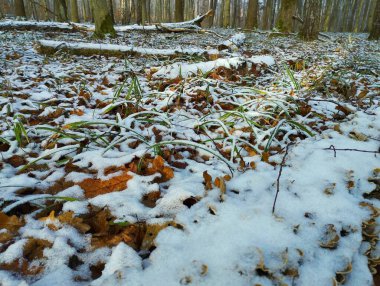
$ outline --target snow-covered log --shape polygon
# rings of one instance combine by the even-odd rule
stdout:
[[[224,50],[226,49],[234,51],[238,50],[244,43],[246,39],[246,35],[243,33],[240,33],[233,35],[231,38],[225,41],[218,46],[218,50]]]
[[[189,64],[187,63],[177,63],[169,65],[159,68],[152,68],[146,71],[153,77],[151,78],[162,79],[160,78],[173,79],[179,77],[185,78],[198,75],[199,74],[204,74],[216,69],[221,68],[225,68],[243,72],[241,73],[246,73],[251,72],[253,67],[257,73],[258,66],[270,66],[275,64],[274,58],[270,56],[254,56],[249,58],[241,57],[236,57],[224,59],[219,59],[212,61]]]
[[[207,50],[199,48],[188,48],[158,49],[130,46],[110,44],[91,43],[79,42],[70,42],[47,40],[41,40],[36,42],[35,48],[39,53],[46,54],[53,54],[58,51],[62,51],[77,55],[89,56],[94,55],[101,55],[121,57],[126,55],[133,56],[145,56],[168,57],[173,58],[185,55],[202,55],[208,58],[217,58],[220,53],[216,50]]]
[[[28,21],[21,21],[7,20],[5,21],[0,21],[0,31],[17,30],[25,30],[48,31],[77,32],[83,31],[90,32],[95,32],[95,26],[91,24],[73,23],[46,22]],[[148,25],[136,25],[116,26],[114,27],[116,32],[140,31],[167,32],[174,32],[181,31],[190,32],[194,31],[194,32],[202,30],[201,25],[202,21],[213,13],[211,9],[205,14],[198,16],[192,20],[183,22],[175,23],[159,23]]]

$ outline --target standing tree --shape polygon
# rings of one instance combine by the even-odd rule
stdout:
[[[21,17],[22,18],[26,18],[26,15],[25,8],[23,0],[15,0],[15,15],[17,18]]]
[[[147,21],[148,17],[147,10],[147,5],[146,0],[141,0],[141,8],[142,24],[144,25]]]
[[[223,20],[222,25],[224,28],[228,28],[230,25],[230,7],[231,1],[229,0],[224,0],[223,5]]]
[[[175,0],[175,20],[176,22],[180,22],[184,21],[184,0]]]
[[[272,23],[272,18],[274,7],[274,1],[272,0],[266,0],[264,9],[262,17],[262,21],[263,29],[265,30],[269,30],[273,27],[271,25]]]
[[[320,23],[321,0],[305,0],[303,23],[301,29],[300,34],[299,34],[301,39],[308,41],[316,40],[318,38]]]
[[[368,39],[371,40],[379,40],[380,36],[380,0],[376,0],[376,5],[375,9],[374,14],[372,25],[369,37]]]
[[[258,19],[259,5],[258,0],[249,0],[248,5],[247,17],[245,25],[246,30],[247,29],[253,29],[258,27]]]
[[[81,20],[79,20],[78,5],[77,0],[70,0],[71,16],[70,14],[71,18],[71,21],[77,23]]]
[[[292,28],[294,27],[293,22],[293,16],[295,15],[297,7],[297,0],[282,0],[281,3],[280,10],[277,21],[276,26],[280,31],[285,32],[291,32],[295,29]]]
[[[92,10],[94,18],[95,26],[95,36],[100,37],[104,37],[105,34],[108,34],[115,35],[115,31],[113,25],[112,16],[111,16],[109,8],[107,4],[107,0],[91,0]]]
[[[113,0],[108,0],[108,3],[110,14],[112,21],[113,25],[115,23],[114,14],[113,4]]]
[[[141,0],[135,0],[135,9],[136,19],[136,23],[140,25],[142,24],[142,22],[143,18],[142,20],[143,15],[142,10],[142,4]]]
[[[68,17],[67,4],[65,0],[54,0],[54,11],[56,20],[60,22],[68,21]]]

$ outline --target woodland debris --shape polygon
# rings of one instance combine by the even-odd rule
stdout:
[[[68,42],[48,40],[38,40],[35,47],[39,53],[48,55],[53,54],[59,51],[66,52],[76,55],[88,56],[97,55],[121,57],[128,56],[142,56],[149,57],[149,56],[174,58],[186,55],[193,55],[204,56],[207,58],[215,57],[219,52],[215,50],[205,50],[200,48],[174,49],[157,49],[111,44],[103,44],[79,42]]]

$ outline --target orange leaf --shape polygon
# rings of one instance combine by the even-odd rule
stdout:
[[[91,178],[87,179],[78,184],[85,192],[85,196],[88,198],[92,198],[100,195],[124,190],[127,186],[127,182],[133,177],[128,174],[128,169],[120,174],[107,180],[95,179]]]
[[[206,192],[207,190],[211,190],[212,188],[212,177],[207,173],[209,172],[205,171],[204,170],[203,175],[205,187]]]

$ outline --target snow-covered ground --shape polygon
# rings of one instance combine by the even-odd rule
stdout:
[[[198,34],[140,34],[136,32],[100,43],[169,50],[174,48],[210,50],[226,46],[221,59],[211,61],[201,56],[189,55],[165,60],[148,55],[124,59],[100,56],[82,57],[59,52],[51,56],[38,55],[32,44],[36,40],[100,44],[80,34],[68,34],[29,32],[0,32],[0,285],[319,285],[371,285],[380,256],[378,243],[380,159],[379,44],[365,41],[365,35],[331,35],[333,39],[311,43],[303,43],[294,38],[269,38],[260,34],[237,35],[237,46],[229,47],[225,44],[235,31],[216,31],[227,39]]]

